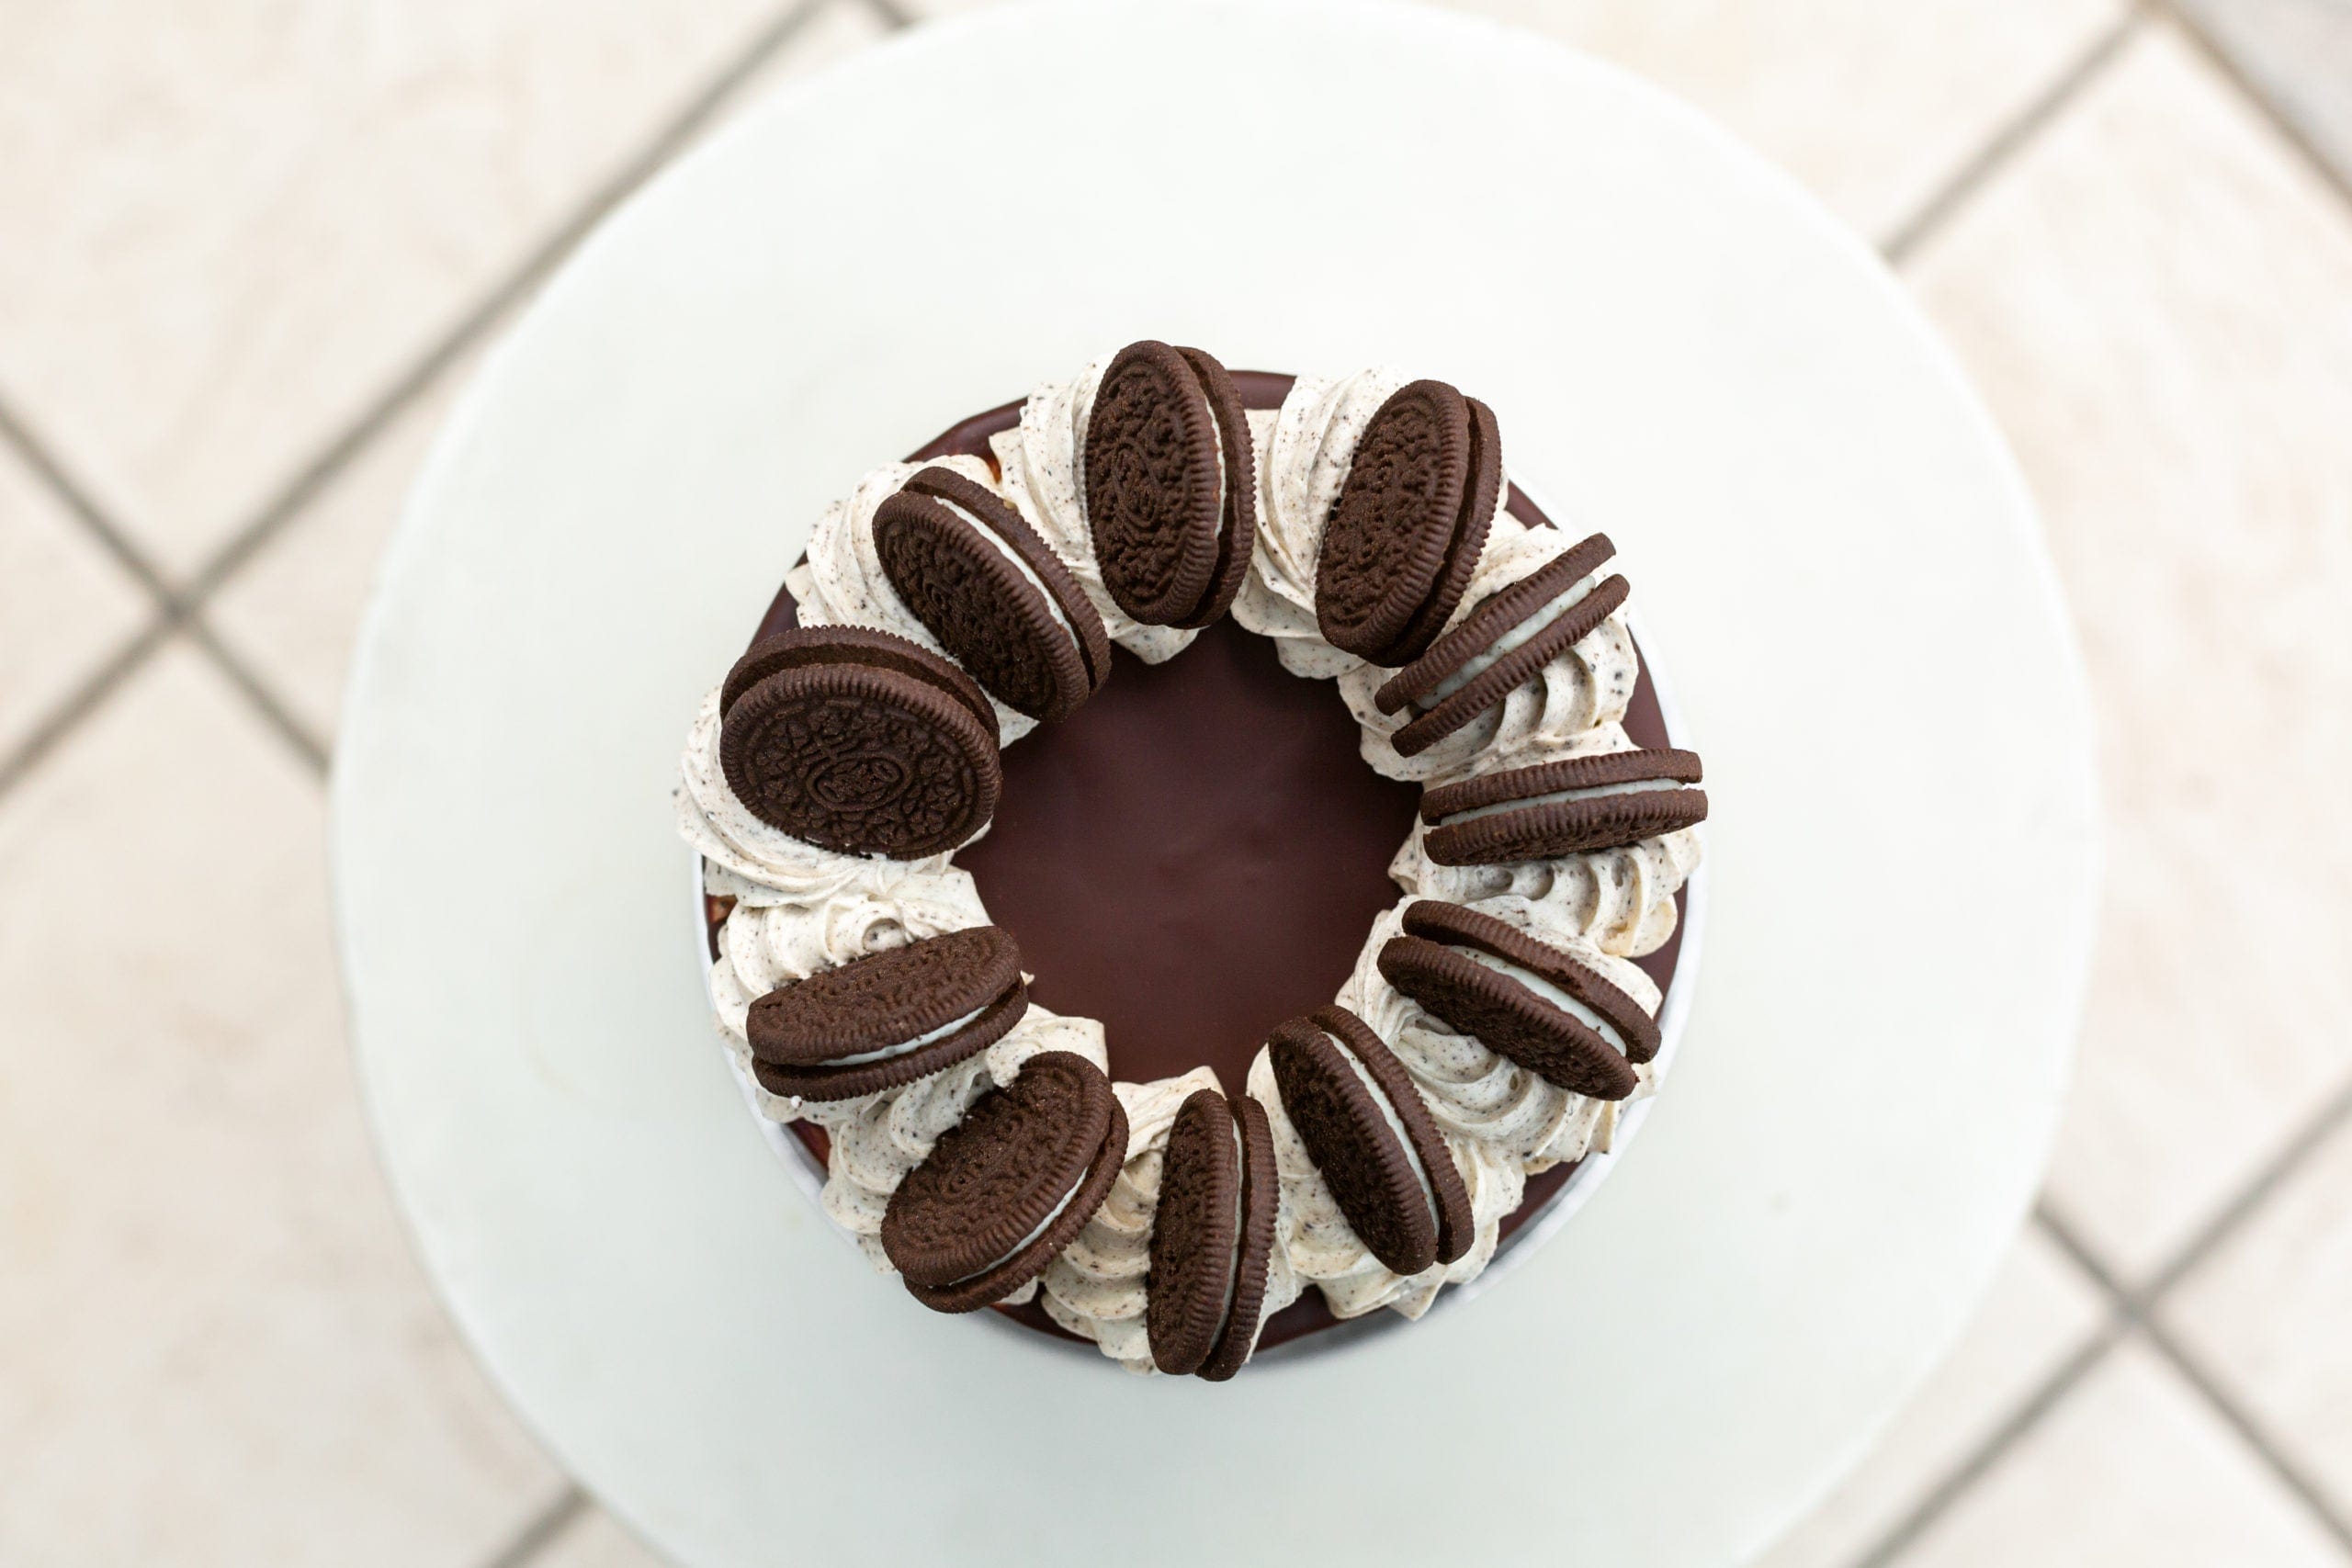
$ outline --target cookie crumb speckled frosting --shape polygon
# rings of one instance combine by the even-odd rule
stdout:
[[[1267,1323],[1311,1291],[1335,1320],[1388,1310],[1409,1319],[1487,1267],[1532,1179],[1612,1147],[1625,1107],[1657,1089],[1662,991],[1637,962],[1671,942],[1708,805],[1696,753],[1634,740],[1625,727],[1641,673],[1613,544],[1515,513],[1495,412],[1446,383],[1373,367],[1250,393],[1205,351],[1143,341],[1035,390],[978,450],[876,467],[822,514],[786,581],[796,628],[760,640],[707,694],[690,728],[675,807],[710,907],[716,1022],[761,1114],[808,1128],[825,1166],[821,1206],[882,1271],[942,1312],[1022,1306],[1133,1371],[1227,1379],[1249,1360]],[[1228,614],[1298,678],[1333,681],[1372,770],[1422,789],[1419,809],[1387,870],[1402,897],[1376,918],[1338,995],[1303,996],[1234,1084],[1207,1066],[1146,1082],[1114,1081],[1104,1025],[1037,1006],[1015,934],[995,924],[956,852],[987,832],[1006,794],[1001,751],[1070,718],[1114,674],[1113,647],[1158,665]]]

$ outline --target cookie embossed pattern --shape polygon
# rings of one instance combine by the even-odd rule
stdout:
[[[1669,1064],[1696,958],[1702,775],[1640,653],[1610,539],[1563,530],[1509,479],[1494,411],[1447,384],[1376,368],[1334,377],[1232,374],[1204,351],[1144,341],[951,430],[908,461],[877,468],[825,513],[750,649],[705,700],[688,738],[677,811],[692,846],[716,1021],[747,1093],[793,1170],[878,1269],[943,1313],[989,1308],[1142,1371],[1228,1379],[1254,1356],[1352,1322],[1408,1320],[1492,1281],[1498,1264],[1566,1222],[1623,1151]],[[1199,769],[1241,777],[1238,791],[1180,790],[1146,822],[1118,820],[1136,778]],[[1121,944],[1197,955],[1201,970],[1174,983],[1120,958]],[[1293,838],[1386,862],[1388,882],[1302,860]],[[1315,832],[1283,833],[1282,812],[1312,817]]]

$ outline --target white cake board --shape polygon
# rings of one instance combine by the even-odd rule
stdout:
[[[2011,462],[1945,354],[1874,258],[1787,180],[1635,79],[1495,26],[1377,5],[1014,8],[904,37],[783,93],[619,211],[548,288],[452,416],[390,554],[355,675],[334,791],[337,906],[361,1072],[390,1177],[461,1331],[548,1447],[619,1516],[685,1563],[1469,1562],[1728,1565],[1758,1549],[1849,1466],[1964,1321],[2030,1201],[2055,1121],[2093,925],[2090,716],[2047,558]],[[1498,411],[1511,464],[1579,525],[1611,533],[1708,759],[1713,921],[1680,1060],[1639,1148],[1566,1231],[1480,1299],[1352,1353],[1302,1359],[1223,1386],[1142,1378],[925,1313],[830,1236],[745,1118],[684,946],[668,790],[694,704],[739,648],[821,504],[868,465],[1136,335],[1205,344],[1233,366],[1313,369],[1385,358],[1472,387]]]

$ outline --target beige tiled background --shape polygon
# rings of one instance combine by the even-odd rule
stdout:
[[[454,1343],[413,1265],[363,1138],[342,1041],[324,912],[321,792],[350,637],[404,486],[477,350],[606,209],[752,96],[916,19],[913,0],[213,0],[180,6],[12,0],[0,30],[0,1564],[356,1563],[643,1568],[649,1557],[543,1458]],[[2352,872],[2339,805],[2352,746],[2352,0],[1475,0],[1475,7],[1627,62],[1690,97],[1793,171],[1888,254],[1959,349],[2013,439],[2044,507],[2099,697],[2109,846],[2104,930],[2077,1089],[2044,1201],[1968,1337],[1860,1472],[1770,1559],[1772,1568],[2016,1564],[2352,1564]]]

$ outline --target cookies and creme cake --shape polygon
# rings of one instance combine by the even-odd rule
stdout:
[[[1142,341],[954,427],[904,461],[876,468],[823,513],[744,654],[706,696],[688,737],[677,813],[697,857],[717,1026],[752,1099],[821,1178],[821,1206],[881,1272],[943,1314],[989,1308],[1142,1371],[1229,1379],[1260,1351],[1382,1313],[1402,1322],[1484,1271],[1619,1134],[1625,1108],[1658,1089],[1662,998],[1684,983],[1684,915],[1708,807],[1699,757],[1676,741],[1626,615],[1631,588],[1607,536],[1563,526],[1511,481],[1494,411],[1447,383],[1374,367],[1329,376],[1231,372],[1204,350]]]

